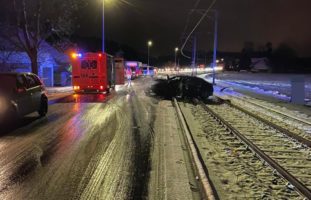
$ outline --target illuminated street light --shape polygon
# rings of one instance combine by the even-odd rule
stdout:
[[[177,66],[177,54],[179,50],[179,48],[177,46],[175,49],[175,69]]]
[[[148,45],[150,48],[153,44],[153,42],[152,41],[148,41]]]
[[[148,70],[149,72],[150,60],[150,47],[152,47],[153,43],[150,39],[147,44],[148,48]]]

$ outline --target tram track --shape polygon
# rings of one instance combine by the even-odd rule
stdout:
[[[264,162],[274,169],[278,174],[288,181],[291,186],[306,198],[311,199],[311,190],[310,192],[311,184],[311,170],[310,172],[311,160],[310,141],[275,124],[242,108],[232,104],[226,101],[223,105],[206,105],[199,101],[200,106],[207,112],[217,121],[225,127],[250,149]]]
[[[245,103],[251,104],[257,108],[260,107],[258,108],[264,109],[268,111],[279,115],[284,118],[291,120],[295,120],[295,121],[307,126],[311,126],[311,122],[306,119],[288,114],[285,114],[285,113],[278,110],[274,108],[269,107],[265,105],[260,104],[260,103],[248,100],[244,98],[238,97],[234,97],[236,98],[244,103],[247,102]]]
[[[257,120],[262,122],[267,125],[274,128],[274,129],[278,130],[283,133],[304,145],[308,147],[311,147],[311,135],[309,134],[307,134],[302,131],[298,131],[295,129],[287,127],[289,126],[284,127],[282,122],[274,120],[271,117],[267,118],[267,116],[261,117],[261,113],[257,112],[253,110],[247,110],[244,108],[243,108],[240,106],[233,104],[229,101],[225,101],[226,104],[229,105],[229,106],[241,111],[246,114],[252,117],[257,119]],[[286,115],[285,114],[281,114],[284,116]],[[291,117],[287,116],[286,117],[290,118]]]
[[[196,102],[198,105],[187,104],[188,110],[188,114],[184,114],[185,121],[189,121],[190,112],[196,119],[200,119],[200,123],[204,131],[204,135],[193,135],[194,142],[198,143],[198,149],[202,155],[206,154],[212,157],[218,151],[226,151],[226,155],[221,154],[214,162],[226,166],[230,162],[229,170],[233,170],[246,179],[237,183],[244,186],[238,186],[243,189],[249,188],[251,190],[256,188],[251,196],[243,196],[249,198],[284,198],[299,199],[295,193],[289,190],[296,190],[299,194],[307,199],[311,199],[311,171],[309,170],[311,166],[311,152],[306,138],[300,138],[295,134],[284,133],[284,129],[268,121],[244,111],[229,102],[219,105],[206,105],[201,102]],[[207,157],[202,161],[206,168],[212,170],[213,163],[208,163],[210,158]],[[212,143],[216,144],[217,151],[205,146]],[[223,179],[219,173],[221,183],[229,181]],[[181,111],[187,113],[186,108]],[[206,139],[206,142],[201,142]]]
[[[267,120],[274,123],[274,124],[284,128],[291,132],[295,133],[301,137],[311,141],[311,121],[307,117],[303,116],[297,116],[297,113],[290,113],[293,111],[283,111],[279,109],[275,108],[275,105],[266,105],[258,100],[254,99],[244,98],[236,96],[230,96],[230,101],[232,105],[236,105],[241,108],[242,107],[250,111],[254,114],[263,116]],[[218,99],[224,99],[220,96],[216,96]]]

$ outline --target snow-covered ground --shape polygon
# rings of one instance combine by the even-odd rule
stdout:
[[[306,121],[311,123],[311,112],[309,108],[303,105],[299,105],[290,103],[291,95],[291,79],[297,75],[293,74],[289,74],[245,73],[226,72],[221,74],[217,74],[216,85],[214,88],[214,95],[229,99],[234,102],[237,101],[241,105],[250,109],[245,102],[246,101],[265,107],[292,117],[298,118],[299,120]],[[311,91],[311,75],[304,75],[305,83],[306,105],[310,105]],[[211,82],[211,74],[200,76],[210,82]],[[298,123],[296,127],[300,127],[302,125]],[[308,125],[307,130],[311,130]],[[267,112],[271,112],[271,110],[267,110]],[[295,125],[298,122],[294,122]]]
[[[49,94],[56,93],[62,93],[71,92],[73,91],[73,87],[71,86],[68,86],[64,87],[46,87],[46,89]]]
[[[261,94],[275,97],[286,101],[290,101],[291,97],[291,80],[298,76],[305,80],[305,98],[306,102],[309,102],[311,98],[311,75],[284,74],[255,73],[239,72],[227,72],[218,74],[217,73],[216,82],[225,84],[250,90],[259,94]],[[209,81],[212,78],[208,78]]]

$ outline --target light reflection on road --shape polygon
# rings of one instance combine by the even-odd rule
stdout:
[[[73,102],[78,103],[96,103],[105,102],[107,98],[107,95],[105,94],[75,94],[71,97],[73,97]]]
[[[59,150],[61,150],[64,148],[69,148],[72,143],[77,139],[81,138],[83,135],[83,122],[80,115],[76,115],[76,116],[72,118],[67,122],[66,123],[63,130],[64,130],[59,141],[60,146]],[[77,104],[74,106],[78,105],[80,108],[79,104]]]

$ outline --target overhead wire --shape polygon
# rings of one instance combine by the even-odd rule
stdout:
[[[191,16],[194,11],[198,6],[201,1],[202,0],[197,0],[194,6],[194,9],[191,9],[188,14],[185,26],[183,32],[183,34],[187,32],[185,31],[187,31],[190,19]]]
[[[193,33],[201,23],[213,7],[217,1],[218,0],[213,0],[213,1],[210,5],[206,10],[202,16],[196,24],[192,30],[188,35],[186,38],[186,39],[183,44],[180,51],[183,56],[190,59],[192,58],[190,57],[186,55],[185,55],[183,51],[189,39]]]

